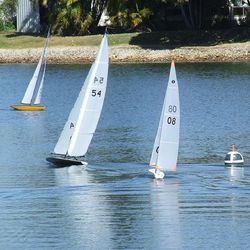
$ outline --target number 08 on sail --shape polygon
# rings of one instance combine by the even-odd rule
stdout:
[[[104,34],[95,62],[92,65],[82,88],[65,125],[53,152],[50,157],[46,158],[48,161],[60,166],[81,165],[88,165],[84,158],[89,146],[96,129],[101,112],[104,100],[106,90],[109,64],[108,47],[107,34]]]

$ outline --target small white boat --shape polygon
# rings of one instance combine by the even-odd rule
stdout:
[[[233,145],[232,143],[230,151],[226,154],[224,161],[225,165],[243,165],[244,163],[244,159],[242,155],[237,151],[236,151],[234,143]]]
[[[53,152],[50,157],[46,158],[46,160],[56,165],[64,166],[77,165],[88,165],[84,158],[96,129],[101,113],[105,96],[107,83],[109,62],[107,33],[103,37],[98,54],[86,78],[78,97],[73,107],[66,123],[55,147]]]
[[[224,161],[225,164],[237,164],[241,165],[244,164],[244,159],[242,155],[240,155],[242,154],[236,151],[231,151],[227,153]]]
[[[163,179],[165,175],[164,172],[156,168],[153,168],[149,169],[149,171],[150,172],[154,175],[155,179]]]
[[[148,170],[154,174],[155,178],[159,179],[163,179],[165,174],[163,173],[166,171],[176,171],[176,167],[178,155],[179,143],[180,116],[179,91],[175,68],[175,64],[172,60],[168,84],[165,96],[162,110],[160,120],[150,161],[149,166],[153,168]]]

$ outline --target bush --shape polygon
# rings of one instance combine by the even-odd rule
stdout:
[[[16,19],[16,10],[17,0],[4,0],[0,6],[0,30],[3,31],[11,30],[15,29]]]

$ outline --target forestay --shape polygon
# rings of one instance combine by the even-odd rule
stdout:
[[[91,68],[86,79],[77,99],[61,134],[57,143],[54,149],[54,153],[66,155],[71,156],[84,156],[87,151],[92,138],[97,126],[98,122],[101,112],[104,100],[106,90],[107,82],[109,61],[108,54],[108,46],[107,35],[105,34],[102,40],[99,51],[97,55],[96,59]]]
[[[175,68],[174,62],[172,62],[170,72],[167,90],[165,96],[161,116],[155,141],[151,157],[150,164],[152,166],[157,166],[161,169],[165,171],[176,171],[176,164],[178,155],[179,141],[180,115],[179,94],[178,85]]]

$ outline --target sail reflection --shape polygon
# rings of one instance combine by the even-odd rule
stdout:
[[[58,206],[61,207],[63,218],[61,218],[65,233],[67,236],[67,241],[70,245],[68,246],[78,249],[83,248],[102,249],[108,249],[111,247],[110,240],[109,221],[106,208],[105,207],[105,199],[103,199],[103,192],[100,187],[92,188],[92,179],[87,170],[80,166],[72,166],[67,168],[59,168],[55,169],[55,176],[57,185],[63,187],[61,191],[62,193],[58,201]]]
[[[152,188],[151,192],[152,214],[153,219],[152,222],[152,236],[153,246],[155,245],[159,249],[166,249],[166,245],[168,249],[181,249],[180,227],[179,208],[179,202],[178,195],[179,185],[176,179],[171,180],[166,178],[164,181],[154,180],[151,187]]]

